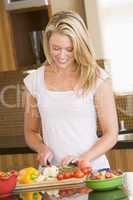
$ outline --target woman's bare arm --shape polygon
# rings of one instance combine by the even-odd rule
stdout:
[[[84,161],[87,165],[90,161],[94,160],[106,152],[114,146],[117,141],[118,127],[117,117],[114,99],[114,95],[113,94],[110,80],[106,80],[100,85],[96,92],[94,99],[96,109],[99,122],[102,132],[102,137],[99,139],[97,141],[91,148],[77,157],[72,155],[71,156],[67,156],[62,160],[61,164],[63,165],[67,164],[72,161],[80,160],[84,160]]]
[[[43,143],[40,132],[41,122],[39,113],[36,100],[28,91],[29,90],[25,90],[25,104],[24,121],[24,132],[26,141],[30,148],[31,148],[37,152],[38,154],[38,160],[41,162],[39,163],[46,164],[48,159],[50,162],[53,156],[53,154],[52,152],[47,145]]]
[[[81,158],[86,160],[89,161],[96,159],[98,157],[106,152],[110,149],[115,145],[117,141],[118,129],[118,123],[116,109],[114,100],[114,96],[112,90],[112,85],[110,80],[109,79],[105,81],[104,81],[97,90],[96,93],[94,101],[95,101],[95,105],[99,122],[102,132],[102,136],[90,149],[83,154],[82,153]]]

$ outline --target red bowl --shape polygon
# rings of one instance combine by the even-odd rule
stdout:
[[[3,195],[7,195],[11,193],[14,189],[16,187],[17,179],[17,173],[14,171],[12,171],[9,176],[0,176],[0,196]]]

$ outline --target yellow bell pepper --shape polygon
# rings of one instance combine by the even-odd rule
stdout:
[[[23,200],[41,200],[42,198],[42,197],[39,192],[23,192],[25,193],[21,193],[20,196],[22,199]]]
[[[26,168],[25,168],[19,171],[18,181],[20,184],[24,184],[34,182],[37,177],[38,177],[39,173],[39,172],[36,168],[32,167],[28,167]]]

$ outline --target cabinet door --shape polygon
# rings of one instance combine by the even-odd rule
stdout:
[[[4,7],[4,3],[3,0],[0,0],[0,71],[15,70],[15,66],[14,51],[12,44],[12,35],[10,23],[9,16]]]
[[[107,157],[110,163],[112,169],[121,169],[123,171],[133,171],[133,161],[132,163],[133,155],[133,149],[112,149],[114,150],[110,150],[107,154]]]

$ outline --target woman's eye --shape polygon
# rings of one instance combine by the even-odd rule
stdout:
[[[59,48],[55,47],[56,48],[52,48],[55,50],[59,50]]]
[[[68,52],[72,52],[73,50],[73,48],[68,48],[67,50]]]
[[[59,51],[63,50],[67,52],[72,52],[73,50],[73,48],[69,47],[71,48],[63,48],[65,49],[58,47],[53,47],[54,52],[55,51]]]

